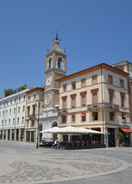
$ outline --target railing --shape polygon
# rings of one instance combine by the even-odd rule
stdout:
[[[35,120],[36,119],[36,115],[34,114],[28,114],[27,116],[26,114],[26,119],[29,120]]]

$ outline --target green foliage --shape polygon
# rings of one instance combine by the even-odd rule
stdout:
[[[25,84],[21,86],[18,88],[18,91],[22,91],[27,89],[29,87]]]
[[[4,96],[6,97],[16,93],[24,90],[28,88],[29,87],[25,84],[21,86],[17,89],[12,89],[8,88],[10,89],[5,89],[4,92]]]
[[[6,97],[11,95],[15,93],[16,92],[12,89],[5,89],[4,92],[4,96]]]

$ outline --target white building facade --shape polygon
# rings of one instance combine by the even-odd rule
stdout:
[[[25,126],[25,122],[26,104],[26,92],[29,90],[27,89],[23,91],[22,91],[4,98],[1,98],[0,101],[0,138],[5,140],[24,141],[25,136],[25,132],[24,130]]]

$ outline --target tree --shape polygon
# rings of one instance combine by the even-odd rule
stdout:
[[[18,88],[18,92],[21,91],[22,91],[28,88],[29,87],[25,84],[23,85]]]
[[[29,87],[25,84],[21,86],[17,89],[10,89],[12,88],[6,89],[4,91],[4,96],[6,97],[16,93],[24,90],[28,88]]]
[[[16,92],[12,89],[5,89],[4,92],[4,96],[6,97],[11,95],[15,93]]]

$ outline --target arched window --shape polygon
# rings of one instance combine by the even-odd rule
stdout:
[[[52,66],[52,58],[49,58],[48,65],[49,70]]]
[[[58,68],[58,69],[62,69],[62,64],[63,62],[61,57],[58,58],[58,64],[57,62],[58,66],[57,64]]]

